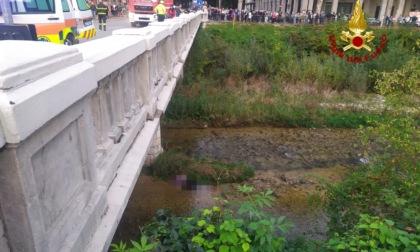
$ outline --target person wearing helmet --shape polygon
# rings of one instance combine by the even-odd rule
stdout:
[[[164,1],[160,1],[160,2],[156,7],[154,10],[155,12],[158,16],[158,22],[163,22],[165,18],[166,14],[166,9],[164,5]]]
[[[103,30],[106,31],[106,21],[108,13],[108,7],[101,1],[100,1],[96,9],[99,21],[99,28],[101,31],[103,26]]]

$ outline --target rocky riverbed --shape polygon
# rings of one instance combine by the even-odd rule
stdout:
[[[352,169],[356,168],[361,162],[359,155],[362,151],[358,143],[356,131],[345,129],[294,129],[254,127],[244,128],[162,129],[162,145],[165,150],[176,149],[183,151],[192,156],[205,157],[227,162],[245,162],[255,167],[256,171],[254,176],[245,183],[254,187],[259,191],[272,189],[276,200],[272,209],[267,210],[276,215],[284,215],[295,224],[295,228],[291,229],[291,236],[303,235],[313,239],[323,239],[323,234],[327,229],[326,225],[327,217],[322,211],[309,203],[310,196],[315,193],[321,179],[333,182],[337,182]],[[138,232],[138,227],[148,222],[159,208],[169,208],[179,215],[189,214],[192,210],[211,206],[215,203],[213,197],[235,191],[236,184],[221,185],[217,186],[199,185],[196,190],[185,190],[176,185],[176,181],[163,181],[157,180],[143,172],[137,183],[117,231],[114,241],[133,239]]]

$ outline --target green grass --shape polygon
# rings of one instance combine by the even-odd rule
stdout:
[[[332,34],[338,34],[347,29],[347,23],[335,22],[322,26],[282,27],[267,25],[249,25],[237,24],[234,29],[230,24],[211,25],[204,29],[199,30],[184,68],[184,78],[179,84],[165,114],[164,122],[173,126],[179,125],[200,126],[204,125],[219,126],[235,126],[268,125],[288,127],[325,127],[354,128],[360,125],[367,125],[368,118],[378,116],[382,111],[372,110],[368,106],[355,110],[350,104],[370,97],[375,89],[376,77],[373,72],[391,71],[400,68],[410,59],[419,57],[420,50],[416,45],[416,41],[420,41],[420,34],[410,29],[374,29],[375,38],[371,46],[375,48],[379,45],[381,34],[385,33],[388,39],[386,47],[379,57],[364,64],[354,64],[340,58],[330,52],[328,37]],[[346,107],[333,106],[325,107],[324,103],[332,104],[341,100],[351,100]],[[356,56],[364,52],[353,50],[350,54]]]
[[[254,175],[254,169],[249,165],[241,163],[227,163],[206,159],[198,159],[192,158],[181,152],[174,150],[170,150],[159,155],[152,165],[151,169],[154,176],[163,179],[167,179],[181,174],[186,175],[190,179],[194,179],[208,183],[214,184],[242,182]]]

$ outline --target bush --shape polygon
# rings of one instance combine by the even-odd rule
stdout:
[[[368,214],[372,216],[380,216],[394,221],[397,228],[403,229],[409,227],[420,230],[420,210],[419,206],[420,198],[420,175],[419,171],[420,167],[420,134],[412,118],[393,118],[374,125],[376,127],[368,127],[363,130],[364,140],[367,152],[363,156],[369,163],[350,173],[341,183],[334,185],[328,184],[323,188],[328,201],[325,207],[330,219],[328,224],[330,233],[340,233],[348,231],[355,225],[360,214]]]
[[[405,230],[402,230],[395,227],[393,221],[386,219],[382,219],[378,217],[372,217],[366,214],[362,214],[358,223],[353,227],[351,231],[343,234],[335,234],[328,242],[328,248],[335,251],[390,251],[403,252],[420,251],[420,235],[415,233],[410,233]]]
[[[420,60],[411,60],[401,69],[388,72],[381,72],[375,71],[374,74],[377,80],[377,84],[376,88],[379,93],[383,95],[401,96],[402,95],[411,95],[420,96]]]
[[[326,87],[339,90],[356,88],[357,91],[372,87],[376,79],[369,79],[369,83],[365,83],[369,73],[375,70],[380,72],[399,69],[410,59],[420,53],[420,49],[416,45],[416,41],[420,39],[420,35],[411,29],[375,29],[375,38],[372,42],[375,49],[379,45],[382,34],[386,34],[388,39],[383,53],[376,59],[360,65],[352,70],[357,72],[349,73],[347,68],[354,68],[345,60],[331,54],[328,37],[333,34],[340,35],[342,30],[347,30],[348,23],[342,22],[331,22],[323,26],[280,27],[267,25],[247,25],[237,24],[234,28],[229,24],[212,25],[200,30],[193,45],[186,67],[186,75],[196,78],[218,79],[217,83],[224,82],[231,76],[241,79],[247,78],[251,75],[266,75],[279,74],[284,77],[285,81],[294,81],[310,80],[321,83]],[[351,56],[364,56],[365,51],[352,50],[345,53]],[[314,61],[322,67],[317,70],[324,69],[322,75],[314,75]],[[358,81],[362,81],[362,87],[357,87]],[[351,76],[350,82],[345,80],[346,76]],[[362,75],[359,80],[355,79],[357,75]],[[333,62],[327,55],[332,55]],[[309,62],[306,57],[312,58]],[[310,69],[308,74],[305,69]],[[338,39],[336,43],[342,43]],[[309,68],[306,63],[310,64]]]
[[[126,244],[121,242],[119,245],[113,243],[111,246],[115,252],[142,251],[149,251],[153,249],[157,251],[214,251],[259,251],[274,252],[281,251],[285,244],[286,239],[281,234],[288,234],[288,228],[293,227],[292,223],[285,221],[285,216],[274,217],[264,211],[264,207],[270,207],[274,200],[271,189],[260,193],[254,193],[254,188],[246,186],[237,186],[238,192],[244,194],[245,201],[230,203],[226,200],[220,200],[220,204],[208,209],[203,209],[196,211],[189,217],[177,217],[160,209],[149,225],[141,228],[140,240],[142,245],[132,240],[134,248],[130,250],[126,249]]]
[[[254,170],[251,166],[241,163],[227,163],[205,159],[197,159],[191,158],[186,155],[185,154],[175,150],[170,150],[159,155],[158,157],[151,166],[152,171],[154,176],[164,179],[178,175],[185,174],[189,178],[209,182],[214,184],[219,183],[224,183],[241,182],[246,180],[254,175]]]
[[[347,29],[345,23],[331,22],[324,26],[281,27],[268,25],[235,25],[234,29],[231,24],[210,25],[198,32],[184,68],[184,79],[178,86],[165,114],[165,119],[172,123],[182,121],[191,125],[238,126],[265,124],[288,127],[357,127],[358,124],[348,123],[338,118],[336,114],[342,113],[351,118],[353,122],[360,122],[365,125],[367,112],[374,115],[380,112],[364,108],[360,110],[348,109],[340,110],[333,106],[321,108],[325,113],[318,112],[321,103],[325,103],[322,93],[334,93],[338,96],[345,92],[350,91],[360,98],[365,92],[378,91],[375,85],[380,85],[381,81],[388,81],[395,78],[383,71],[399,71],[400,76],[412,74],[413,78],[410,85],[416,88],[419,81],[415,74],[419,60],[419,51],[415,40],[420,41],[420,35],[404,29],[376,29],[373,42],[375,49],[379,44],[382,32],[388,36],[387,45],[377,59],[361,64],[353,64],[330,53],[328,37],[332,34],[338,34]],[[366,50],[350,50],[349,54],[364,54]],[[414,64],[402,67],[411,59]]]

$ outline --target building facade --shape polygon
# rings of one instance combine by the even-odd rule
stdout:
[[[246,0],[245,4],[248,9],[273,11],[287,13],[300,13],[308,11],[315,13],[319,13],[323,12],[326,14],[334,13],[339,14],[351,14],[356,3],[356,0],[280,0]],[[360,3],[366,16],[373,17],[381,20],[386,16],[400,17],[405,17],[409,16],[410,11],[420,10],[420,0],[360,0]]]

